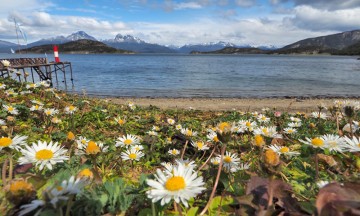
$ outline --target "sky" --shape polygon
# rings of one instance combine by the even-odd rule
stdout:
[[[14,18],[26,34],[29,43],[45,38],[49,38],[61,35],[65,36],[81,30],[98,39],[112,39],[118,34],[126,35],[130,34],[150,43],[181,46],[187,44],[196,44],[222,41],[233,43],[237,45],[266,46],[273,45],[279,47],[307,38],[360,29],[360,0],[187,0],[181,1],[173,0],[55,0],[1,0],[0,13],[0,40],[17,42],[14,24]],[[21,45],[26,42],[20,41]]]

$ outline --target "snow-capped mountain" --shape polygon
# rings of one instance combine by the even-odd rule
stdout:
[[[18,49],[18,45],[14,43],[9,42],[1,40],[0,41],[0,52],[6,53],[10,53],[10,49],[12,48],[15,49],[13,50]]]
[[[93,41],[97,41],[97,39],[89,35],[83,31],[79,31],[77,32],[76,32],[66,37],[66,39],[70,41],[74,41],[82,39],[93,40]]]
[[[102,42],[106,41],[116,43],[144,43],[146,42],[137,37],[131,35],[127,35],[117,34],[114,39],[105,40]]]
[[[222,49],[226,47],[250,47],[249,45],[245,45],[239,46],[232,43],[220,41],[218,42],[214,42],[199,44],[191,44],[185,45],[179,48],[178,51],[182,53],[189,53],[193,51],[204,52],[208,52]]]

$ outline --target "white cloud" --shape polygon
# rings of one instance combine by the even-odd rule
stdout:
[[[236,5],[240,6],[241,7],[250,7],[255,5],[256,4],[256,0],[235,0]]]
[[[181,3],[175,4],[174,6],[174,10],[192,9],[198,9],[202,8],[202,6],[196,2],[183,2]]]

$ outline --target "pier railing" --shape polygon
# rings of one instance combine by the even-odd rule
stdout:
[[[67,86],[67,79],[66,74],[68,70],[70,73],[70,80],[73,85],[73,78],[72,67],[70,62],[48,62],[47,58],[14,58],[12,59],[0,59],[0,62],[6,60],[10,63],[9,66],[4,66],[1,62],[0,65],[0,76],[4,78],[9,77],[15,77],[11,74],[15,74],[17,78],[18,76],[19,81],[23,81],[28,82],[30,78],[29,77],[31,74],[31,81],[34,82],[37,80],[42,81],[48,81],[53,85],[54,80],[53,79],[54,77],[57,84],[59,83],[59,77],[58,73],[62,74],[61,78],[63,78],[62,82],[64,82]]]

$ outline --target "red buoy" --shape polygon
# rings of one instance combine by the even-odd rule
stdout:
[[[54,45],[53,47],[55,60],[56,63],[60,62],[58,51],[58,46]]]

